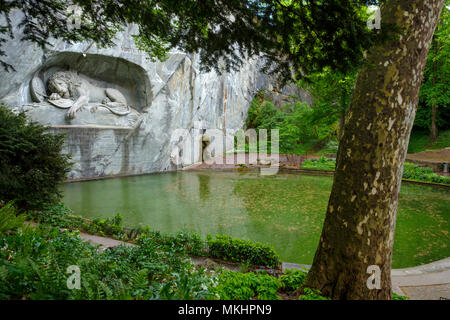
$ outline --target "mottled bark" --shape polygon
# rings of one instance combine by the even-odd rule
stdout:
[[[341,107],[339,123],[339,135],[338,140],[340,141],[342,139],[343,135],[345,120],[345,116],[346,110],[342,107]]]
[[[399,193],[404,161],[418,101],[418,95],[428,52],[436,25],[445,0],[387,0],[381,9],[382,26],[388,23],[394,23],[401,28],[402,34],[394,40],[374,47],[366,54],[370,64],[361,69],[357,77],[355,88],[346,118],[343,135],[338,151],[336,172],[323,229],[312,267],[305,282],[305,287],[321,290],[324,295],[337,299],[391,299],[391,261]],[[381,271],[381,289],[369,290],[366,283],[369,276],[366,272],[369,265],[377,265]]]

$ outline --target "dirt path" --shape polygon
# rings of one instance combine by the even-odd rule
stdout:
[[[427,162],[438,163],[446,163],[444,162],[450,163],[450,148],[444,148],[446,149],[435,150],[423,151],[418,153],[410,154],[407,155],[406,160],[411,160]]]

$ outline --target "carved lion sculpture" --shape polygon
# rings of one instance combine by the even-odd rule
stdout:
[[[76,113],[83,105],[94,104],[99,107],[103,107],[108,109],[113,113],[117,115],[122,116],[129,114],[130,110],[125,97],[119,90],[111,88],[103,88],[95,86],[85,79],[81,78],[77,73],[70,71],[57,71],[48,79],[48,90],[51,94],[48,98],[49,103],[57,107],[69,109],[66,115],[66,119],[73,119]]]

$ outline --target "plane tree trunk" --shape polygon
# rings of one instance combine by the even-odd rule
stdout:
[[[436,142],[438,135],[438,130],[436,122],[437,112],[437,106],[435,102],[433,102],[432,107],[431,124],[431,128],[430,139],[433,143]],[[433,61],[433,66],[432,83],[433,87],[436,83],[437,66],[437,61]],[[436,37],[434,37],[432,41],[435,53],[436,54],[437,54],[438,48]],[[437,28],[439,27],[438,25]]]
[[[436,122],[437,112],[437,108],[436,104],[433,104],[432,107],[431,127],[431,129],[430,139],[433,143],[436,142],[436,141],[438,137],[438,130]]]
[[[402,34],[395,39],[373,47],[367,53],[368,65],[364,66],[358,74],[338,151],[336,172],[322,232],[311,270],[309,271],[304,287],[321,290],[323,295],[336,299],[390,299],[392,294],[391,285],[391,263],[399,193],[405,156],[418,102],[418,95],[428,52],[436,25],[445,0],[387,0],[381,8],[382,27],[388,23],[394,23],[401,28]],[[367,283],[370,275],[366,273],[369,266],[378,266],[380,270],[380,289],[369,289]]]

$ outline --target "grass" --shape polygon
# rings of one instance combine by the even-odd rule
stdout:
[[[445,148],[450,147],[450,128],[449,130],[441,131],[436,142],[432,144],[429,138],[429,133],[424,131],[412,131],[410,139],[408,149],[408,153],[416,153],[428,150],[444,149]]]
[[[301,168],[304,169],[317,170],[334,171],[336,163],[335,160],[330,160],[322,156],[320,159],[313,159],[304,161]]]

